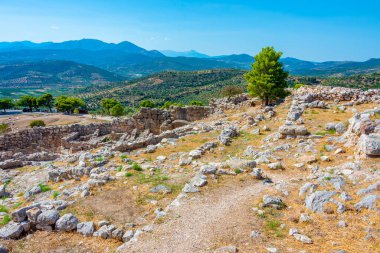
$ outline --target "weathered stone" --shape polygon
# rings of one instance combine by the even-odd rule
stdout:
[[[125,232],[122,238],[123,242],[127,242],[132,239],[134,235],[134,231],[133,230],[129,230]]]
[[[77,224],[77,232],[85,236],[89,236],[93,235],[95,228],[94,223],[92,222],[82,222]]]
[[[194,186],[190,184],[186,184],[183,189],[182,191],[186,193],[194,193],[199,192],[199,191],[198,187]]]
[[[286,206],[285,205],[282,200],[282,199],[278,197],[268,196],[270,195],[266,195],[264,196],[263,197],[263,206],[266,207],[272,207],[277,209],[281,209]]]
[[[56,222],[55,226],[56,230],[63,231],[71,231],[76,229],[79,221],[78,220],[73,214],[69,213],[68,213],[59,218]]]
[[[22,225],[14,222],[11,222],[0,228],[0,239],[18,239],[24,230]]]
[[[324,210],[324,206],[336,193],[337,192],[329,191],[316,191],[307,197],[305,201],[306,208],[313,212],[323,212]]]
[[[362,151],[365,155],[370,156],[380,156],[380,134],[372,134],[368,135],[362,134],[359,141],[359,146]]]
[[[47,226],[54,225],[57,220],[58,220],[60,216],[58,212],[55,210],[49,210],[42,212],[37,218],[37,223],[41,226]]]
[[[293,237],[294,235],[295,239],[305,244],[312,244],[313,242],[308,236],[300,234],[294,234]]]
[[[237,248],[234,246],[224,246],[220,248],[219,248],[214,251],[214,253],[234,253],[238,252]]]
[[[42,211],[37,207],[33,207],[35,208],[32,208],[26,211],[27,218],[32,222],[37,222],[37,219],[39,215],[40,215]]]
[[[172,192],[171,188],[168,187],[164,185],[160,184],[161,185],[158,185],[151,189],[150,190],[151,193],[155,193],[159,192],[166,193],[164,194],[170,193]]]
[[[356,204],[354,206],[357,211],[359,211],[364,208],[371,210],[376,210],[377,208],[376,203],[379,198],[380,200],[380,197],[376,195],[368,195],[364,197]]]

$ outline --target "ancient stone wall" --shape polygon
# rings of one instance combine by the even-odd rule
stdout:
[[[161,134],[161,126],[164,122],[169,123],[178,120],[195,121],[207,117],[212,111],[210,107],[190,106],[185,108],[175,107],[168,111],[155,108],[142,108],[140,113],[131,118],[116,120],[112,122],[91,124],[87,125],[81,125],[77,124],[65,126],[56,126],[40,128],[26,129],[0,136],[0,152],[8,151],[28,153],[48,150],[49,151],[59,152],[64,142],[69,142],[85,136],[97,134],[99,136],[115,133],[124,133],[131,134],[133,131],[142,132],[149,130],[152,134]]]

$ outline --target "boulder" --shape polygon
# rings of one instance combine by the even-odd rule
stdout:
[[[219,138],[220,143],[224,145],[229,145],[230,143],[232,138],[238,136],[239,133],[238,132],[236,127],[234,126],[229,126],[225,128],[220,135]]]
[[[95,228],[95,227],[93,222],[82,222],[77,224],[77,232],[83,235],[88,237],[89,236],[93,235]]]
[[[0,228],[0,239],[18,239],[23,232],[24,230],[22,225],[18,223],[14,222],[11,222]]]
[[[78,220],[73,214],[69,213],[68,213],[59,218],[56,222],[55,226],[56,230],[63,231],[71,231],[76,229],[79,221]]]
[[[59,218],[60,216],[58,212],[59,211],[53,210],[49,210],[42,212],[39,216],[38,214],[37,221],[38,225],[43,226],[49,226],[54,225]]]
[[[354,206],[357,211],[359,211],[364,208],[371,210],[376,210],[377,208],[376,203],[379,198],[380,200],[380,196],[374,195],[368,195],[364,197],[356,204]]]
[[[320,213],[324,211],[324,205],[337,193],[333,191],[317,191],[306,197],[305,202],[306,208],[313,212],[320,212]]]
[[[278,209],[281,209],[285,207],[285,205],[281,198],[277,197],[269,196],[270,195],[267,195],[263,196],[263,207],[270,207]]]
[[[364,134],[362,135],[361,136],[358,144],[359,144],[360,149],[365,155],[370,156],[380,156],[380,134],[372,134],[368,135]]]

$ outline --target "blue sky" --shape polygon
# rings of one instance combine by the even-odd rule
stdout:
[[[239,53],[256,54],[262,47],[270,45],[284,52],[284,55],[312,61],[341,60],[363,60],[380,57],[380,0],[328,0],[310,1],[304,0],[250,0],[220,1],[212,0],[106,0],[63,0],[59,1],[37,0],[0,0],[0,41],[10,41],[29,40],[37,42],[48,41],[60,41],[85,38],[95,38],[110,42],[118,42],[127,40],[147,49],[168,49],[183,51],[192,49],[212,55]]]

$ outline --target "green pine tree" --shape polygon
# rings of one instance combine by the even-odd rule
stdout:
[[[284,71],[283,65],[279,60],[282,55],[282,52],[276,52],[273,47],[264,47],[261,52],[254,57],[255,61],[252,65],[252,70],[245,74],[244,76],[248,83],[248,90],[249,94],[253,96],[258,97],[264,101],[265,105],[269,105],[270,101],[285,97],[289,94],[285,89],[287,88],[287,84],[286,79],[288,76],[288,72]]]

